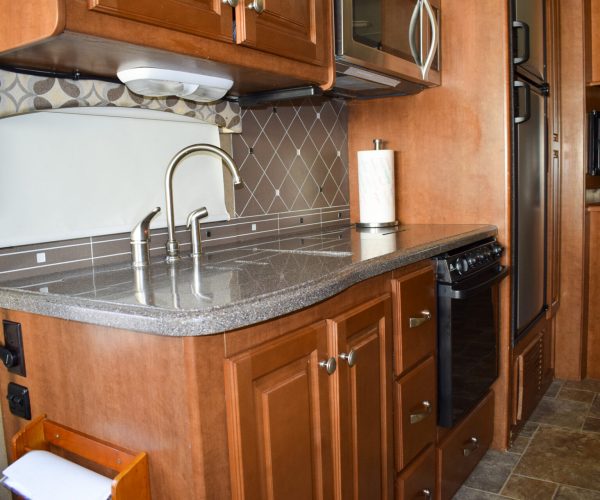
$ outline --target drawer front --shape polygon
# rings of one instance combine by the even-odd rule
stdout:
[[[428,267],[419,271],[404,276],[392,281],[392,286],[395,302],[394,306],[395,334],[395,358],[394,362],[396,374],[401,374],[426,356],[434,353],[436,340],[436,307],[435,284],[433,269]]]
[[[412,463],[396,478],[395,491],[395,496],[396,500],[423,500],[435,498],[435,450],[432,444]]]
[[[493,393],[489,393],[479,405],[446,436],[438,448],[438,466],[436,487],[441,494],[440,499],[449,500],[460,487],[489,448],[493,434],[493,414],[494,406]]]
[[[396,453],[396,470],[400,471],[405,467],[429,444],[435,442],[437,408],[436,401],[436,370],[434,357],[431,357],[397,381],[395,386],[396,398],[396,431],[395,435]]]

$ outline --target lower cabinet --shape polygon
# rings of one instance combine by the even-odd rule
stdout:
[[[226,360],[225,365],[225,381],[228,421],[232,492],[233,498],[272,499],[345,498],[366,499],[389,498],[393,489],[391,433],[392,313],[390,296],[386,294],[334,317],[290,333]]]
[[[402,473],[397,476],[395,484],[395,495],[397,500],[431,500],[436,498],[435,483],[435,476],[436,462],[435,449],[432,444],[417,457]]]
[[[438,445],[437,452],[437,498],[441,500],[450,500],[481,459],[485,454],[491,443],[493,435],[494,407],[494,400],[493,393],[489,393],[475,408],[446,435]]]

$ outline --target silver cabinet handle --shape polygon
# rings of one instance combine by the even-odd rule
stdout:
[[[334,357],[330,357],[330,358],[324,361],[320,361],[319,364],[320,367],[325,369],[328,375],[332,375],[335,371],[337,366],[336,361]]]
[[[339,358],[344,360],[347,361],[348,365],[351,367],[355,365],[357,361],[357,354],[355,350],[352,350],[348,353],[343,353],[339,354]]]
[[[518,29],[522,29],[524,33],[524,40],[525,44],[523,50],[523,54],[520,56],[516,53],[513,58],[513,63],[517,65],[521,64],[529,60],[530,54],[530,42],[529,27],[526,23],[521,21],[515,20],[512,25],[515,32]]]
[[[514,116],[514,123],[517,124],[523,123],[527,121],[531,118],[531,88],[529,84],[525,82],[521,81],[513,81],[513,87],[518,91],[519,88],[524,88],[524,100],[525,108],[524,113],[520,116]]]
[[[238,5],[239,1],[240,0],[222,0],[223,5],[224,4],[227,4],[234,8]]]
[[[467,443],[467,444],[463,449],[463,454],[466,458],[467,457],[474,451],[479,448],[479,440],[475,437],[471,437]]]
[[[430,489],[426,488],[420,491],[423,497],[427,500],[431,500],[432,496],[432,493]]]
[[[252,2],[248,4],[247,8],[251,10],[253,10],[258,14],[262,13],[264,10],[264,0],[253,0]]]
[[[409,26],[409,32],[408,36],[409,40],[409,44],[412,56],[416,63],[420,68],[421,64],[421,58],[416,46],[415,36],[416,34],[416,26],[422,12],[422,0],[417,0],[415,7],[412,14]]]
[[[421,312],[422,316],[418,318],[411,317],[409,320],[409,327],[411,328],[415,328],[420,326],[431,319],[432,316],[429,310],[424,310],[422,311]]]
[[[415,424],[422,421],[429,416],[432,412],[432,405],[429,401],[425,400],[421,404],[422,410],[415,412],[410,414],[410,424]]]
[[[427,79],[429,71],[433,63],[434,59],[438,46],[439,37],[437,20],[429,2],[429,0],[422,0],[426,11],[430,21],[432,37],[431,42],[431,46],[424,64],[421,67],[421,71],[422,77],[425,81]]]

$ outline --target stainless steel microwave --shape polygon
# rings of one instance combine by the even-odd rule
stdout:
[[[441,85],[441,74],[439,42],[440,38],[441,0],[335,0],[335,45],[336,79],[333,89],[334,93],[351,97],[376,97],[388,95],[403,95],[416,93],[427,87]]]

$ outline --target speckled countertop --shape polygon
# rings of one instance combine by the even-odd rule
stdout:
[[[0,285],[0,308],[23,311],[89,323],[169,336],[189,336],[213,334],[242,327],[277,317],[324,300],[363,280],[496,234],[496,227],[487,225],[411,225],[400,227],[398,231],[382,230],[377,233],[362,233],[353,228],[342,228],[250,242],[242,245],[207,249],[198,262],[186,257],[172,266],[159,259],[143,270],[134,271],[129,264],[93,267],[87,270],[35,277]]]

